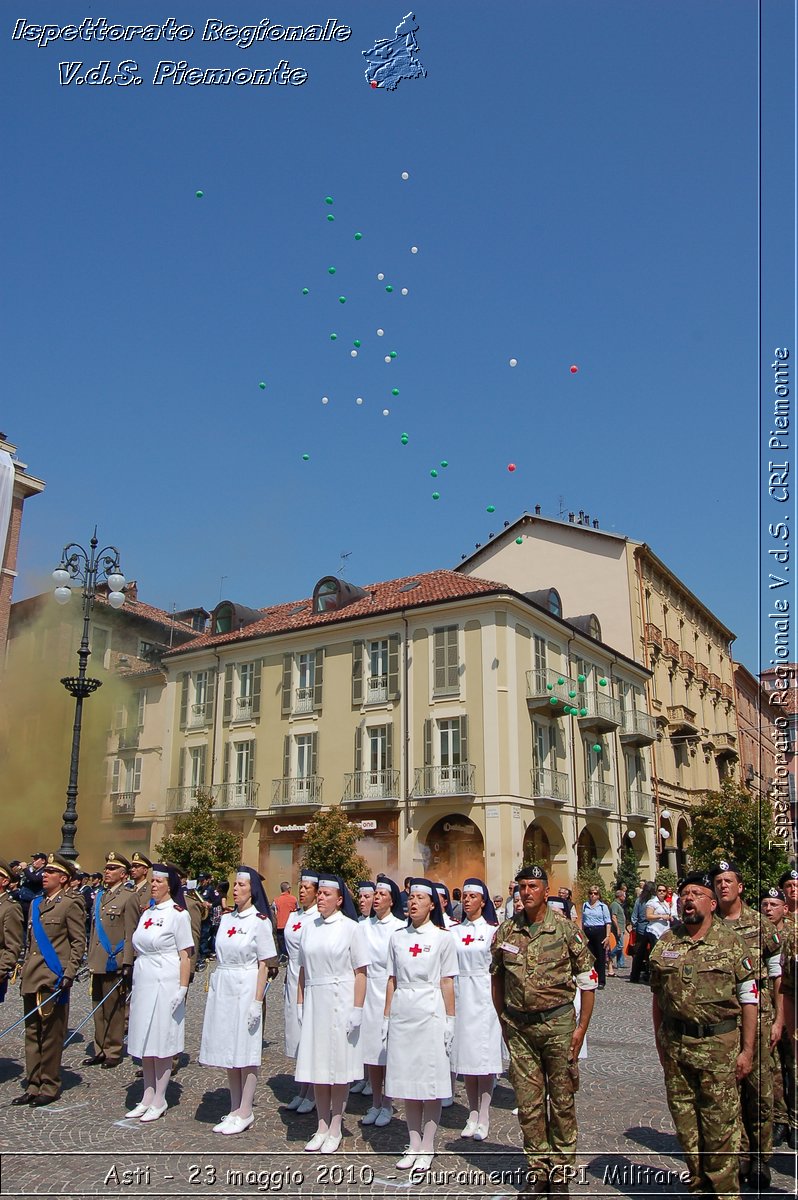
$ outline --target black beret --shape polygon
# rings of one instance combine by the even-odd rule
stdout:
[[[779,886],[783,888],[784,884],[789,881],[798,880],[798,869],[792,868],[784,873],[779,880]]]
[[[677,885],[677,889],[680,895],[685,887],[689,885],[699,886],[706,889],[714,894],[713,881],[710,873],[703,871],[694,871],[681,878]]]
[[[760,904],[764,899],[773,898],[785,902],[786,900],[785,895],[781,889],[776,887],[769,887],[760,897]]]
[[[538,865],[523,867],[516,876],[516,881],[527,880],[541,880],[547,883],[548,879],[546,871]]]
[[[732,860],[721,859],[710,868],[709,874],[714,879],[719,873],[729,872],[734,873],[741,880],[741,873],[737,864]]]

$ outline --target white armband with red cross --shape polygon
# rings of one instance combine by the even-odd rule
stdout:
[[[582,972],[576,975],[575,980],[578,990],[595,990],[598,985],[598,975],[594,967],[589,971]]]
[[[741,1005],[751,1004],[756,1005],[759,1003],[759,988],[756,980],[737,982],[737,998]]]
[[[769,978],[779,978],[782,974],[781,960],[780,953],[778,953],[766,959],[767,973]]]

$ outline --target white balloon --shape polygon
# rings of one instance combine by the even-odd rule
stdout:
[[[390,355],[386,355],[384,361],[389,364],[392,360]]]
[[[407,288],[403,288],[401,289],[401,293],[404,297],[405,296],[409,294]]]
[[[321,397],[321,401],[323,405],[327,405],[330,399],[326,396]]]
[[[356,400],[356,404],[358,405],[362,405],[363,403],[363,398],[361,397],[357,397]]]
[[[377,275],[377,279],[381,281],[384,280],[384,273],[378,273]]]
[[[376,332],[378,336],[383,336],[384,334],[384,330],[380,328],[379,327],[376,331]]]
[[[416,246],[412,246],[411,249],[411,253],[416,254],[418,253],[418,247]]]
[[[388,416],[390,411],[389,409],[383,409],[383,416]]]
[[[514,367],[517,366],[518,360],[514,358],[510,358],[509,363],[510,367]]]
[[[409,179],[409,173],[405,171],[406,172],[402,172],[401,176],[402,180],[406,180],[405,181]]]
[[[352,349],[350,352],[350,356],[354,358],[358,357],[358,353],[357,349]]]

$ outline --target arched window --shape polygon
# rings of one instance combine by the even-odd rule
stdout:
[[[562,604],[560,596],[556,589],[552,588],[549,590],[548,603],[548,609],[551,614],[558,618],[562,618]]]

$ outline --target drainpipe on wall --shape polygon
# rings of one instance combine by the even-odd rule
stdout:
[[[409,778],[409,748],[410,740],[409,717],[409,626],[404,611],[401,615],[405,630],[403,662],[403,711],[404,733],[402,744],[402,755],[403,795],[406,832],[408,836],[412,831],[409,802],[410,791]]]
[[[579,836],[578,813],[578,802],[576,782],[575,757],[575,731],[576,726],[572,720],[570,743],[571,775],[574,786],[574,810],[573,814],[574,832],[574,840],[573,847],[576,870],[573,874],[575,878],[578,870],[578,852],[577,848]],[[571,637],[567,644],[567,674],[570,674],[571,664],[570,649],[575,637]]]
[[[221,668],[220,656],[217,650],[213,652],[217,663],[214,693],[213,728],[211,751],[212,749],[211,764],[211,786],[213,786],[216,761],[217,731],[217,718],[219,703]]]
[[[652,770],[651,774],[653,790],[655,831],[654,836],[654,876],[659,866],[661,840],[659,832],[660,824],[660,807],[656,752],[656,740],[651,747],[651,762]],[[635,563],[639,589],[641,621],[643,629],[643,652],[644,664],[647,669],[651,670],[645,634],[646,614],[643,590],[643,582],[639,559],[635,553]],[[649,691],[652,682],[650,679],[647,683],[647,693],[649,697],[649,710],[651,697]]]

